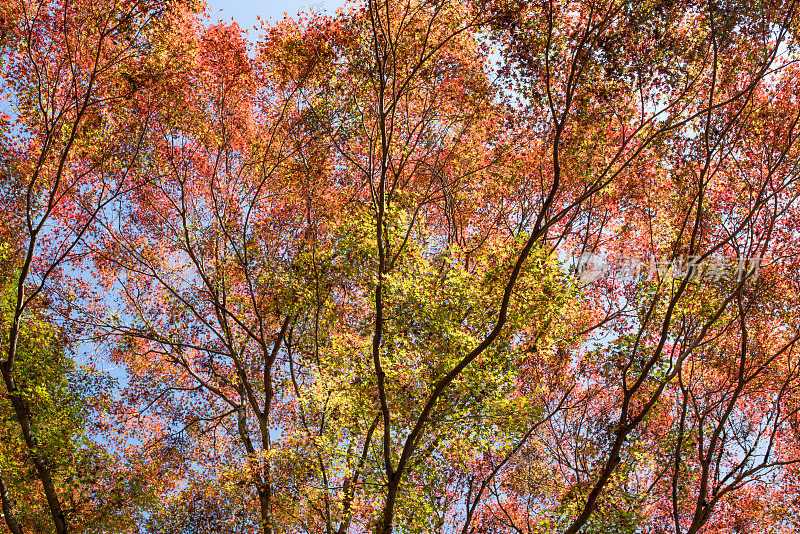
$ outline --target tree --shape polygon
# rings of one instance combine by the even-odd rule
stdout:
[[[107,112],[147,117],[147,127],[112,134],[113,142],[137,134],[134,164],[77,241],[96,280],[70,301],[74,316],[129,373],[109,423],[134,461],[158,463],[165,479],[162,500],[140,524],[152,532],[228,530],[242,532],[457,532],[466,533],[775,531],[785,526],[797,497],[798,451],[797,271],[783,261],[795,253],[797,170],[796,4],[789,2],[635,2],[612,0],[433,2],[385,0],[357,4],[333,17],[311,16],[264,27],[260,41],[251,48],[237,25],[207,25],[185,12],[143,57],[172,68],[148,79],[147,99]],[[604,260],[611,269],[593,273],[586,265]]]
[[[15,377],[16,393],[29,409],[32,430],[37,437],[38,453],[51,460],[49,466],[56,491],[65,507],[64,511],[78,531],[123,528],[131,524],[120,514],[119,505],[103,495],[109,474],[114,471],[113,462],[106,451],[92,439],[90,418],[108,389],[107,381],[87,367],[79,368],[67,353],[63,332],[47,321],[46,308],[39,302],[28,308],[19,336]],[[2,475],[3,513],[7,523],[20,531],[46,532],[51,530],[52,520],[41,486],[26,448],[10,395],[4,389],[2,416],[0,423],[3,447],[0,456]],[[4,326],[10,322],[18,281],[5,270],[11,262],[2,255],[3,277],[0,281],[3,299],[0,317]]]
[[[87,2],[43,2],[9,1],[2,3],[2,76],[4,92],[11,102],[10,114],[4,116],[2,196],[2,234],[7,240],[11,265],[6,272],[14,273],[13,303],[3,322],[2,374],[6,393],[25,444],[25,450],[35,466],[56,532],[61,533],[71,530],[54,472],[57,450],[47,450],[37,432],[43,428],[34,419],[34,407],[20,385],[26,373],[46,368],[49,349],[41,347],[42,368],[32,362],[26,371],[19,363],[22,337],[34,306],[50,293],[51,284],[79,254],[85,238],[97,217],[124,189],[133,185],[128,178],[137,161],[141,138],[147,123],[147,115],[130,103],[158,73],[159,61],[152,37],[171,9],[169,3],[141,2],[122,5]],[[12,532],[20,532],[7,491],[2,492],[5,521]]]

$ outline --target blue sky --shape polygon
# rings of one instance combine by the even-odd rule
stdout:
[[[233,19],[244,29],[252,30],[253,26],[259,26],[257,18],[259,15],[263,20],[271,22],[282,19],[285,13],[291,17],[296,17],[298,12],[312,10],[320,13],[325,12],[333,14],[337,8],[344,4],[344,0],[207,0],[209,14],[214,21],[229,21]]]

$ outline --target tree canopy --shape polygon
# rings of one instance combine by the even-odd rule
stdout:
[[[788,533],[800,530],[800,281],[797,264],[800,182],[800,21],[795,0],[372,0],[350,3],[330,17],[313,13],[263,25],[254,41],[235,23],[208,24],[203,3],[180,0],[1,0],[0,213],[0,494],[5,525],[12,534],[101,532],[314,534]]]

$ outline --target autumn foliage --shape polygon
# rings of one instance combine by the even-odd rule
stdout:
[[[800,202],[800,14],[794,0],[388,0],[349,4],[332,16],[305,15],[262,26],[254,38],[234,23],[208,24],[203,5],[183,0],[3,0],[0,4],[0,155],[0,368],[0,498],[8,532],[287,533],[524,533],[773,534],[800,531]]]

